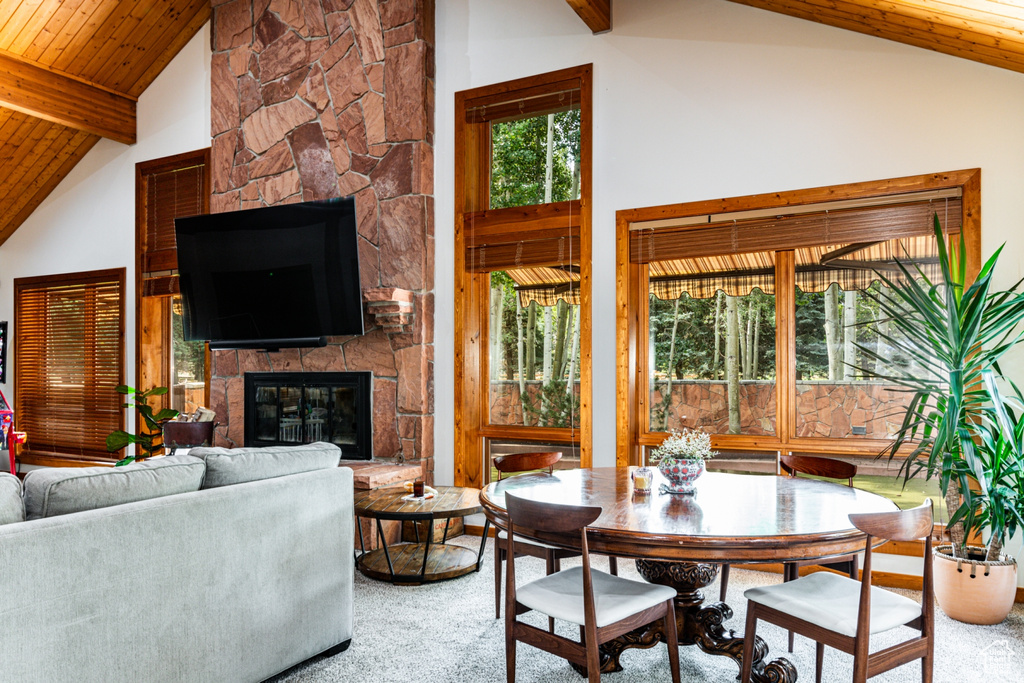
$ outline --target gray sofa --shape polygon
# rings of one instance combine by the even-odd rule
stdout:
[[[320,653],[345,650],[352,637],[353,545],[352,470],[335,466],[282,475],[280,453],[291,449],[193,449],[194,456],[175,456],[148,461],[176,471],[172,485],[179,488],[197,466],[203,469],[202,481],[215,480],[215,486],[67,514],[61,495],[84,498],[86,508],[110,502],[96,492],[103,480],[78,477],[74,482],[55,481],[64,470],[40,470],[27,475],[23,500],[31,519],[0,525],[0,616],[0,679],[21,682],[207,681],[216,683],[261,681]],[[144,463],[114,475],[113,486],[133,493],[162,471]],[[16,514],[18,501],[9,495],[0,510]],[[255,472],[255,480],[241,483],[246,467]],[[7,476],[0,490],[10,492],[13,477]],[[255,450],[266,455],[248,463]],[[50,516],[34,519],[49,507]]]

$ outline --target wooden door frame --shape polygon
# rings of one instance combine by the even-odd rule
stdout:
[[[588,64],[455,93],[455,253],[454,257],[455,317],[454,427],[455,431],[454,481],[459,486],[482,486],[485,482],[484,439],[547,441],[556,443],[579,442],[582,467],[590,467],[592,462],[592,426],[591,249],[593,108],[592,103],[592,65]],[[489,273],[472,273],[466,268],[464,219],[467,214],[487,208],[489,201],[490,127],[484,123],[467,122],[467,112],[479,104],[528,95],[534,96],[566,86],[569,81],[578,81],[580,94],[580,359],[580,425],[575,439],[571,429],[489,425],[484,423],[489,409],[488,360],[486,341],[488,337],[488,297],[480,295],[489,288]]]
[[[135,295],[136,324],[135,345],[135,387],[144,390],[159,386],[171,387],[167,354],[173,353],[171,333],[171,308],[172,296],[143,297],[143,247],[146,239],[147,193],[146,176],[204,164],[206,171],[203,175],[205,187],[202,194],[202,213],[209,213],[211,190],[211,147],[201,149],[137,163],[135,173],[136,202],[135,207]],[[204,405],[210,405],[211,354],[206,343],[204,363]],[[161,336],[163,353],[155,359],[143,353],[146,340],[153,336]],[[170,407],[170,392],[163,396],[153,398],[154,404],[162,408]]]
[[[629,261],[629,225],[636,222],[684,218],[699,215],[763,209],[774,209],[826,202],[881,197],[920,191],[960,188],[962,192],[962,230],[965,241],[969,281],[975,277],[981,267],[981,169],[963,170],[781,192],[622,210],[616,212],[616,352],[616,373],[616,462],[618,466],[639,465],[642,447],[657,445],[664,437],[663,433],[645,432],[647,402],[640,389],[646,386],[647,344],[639,344],[640,332],[646,328],[647,306],[647,267]],[[794,434],[792,399],[795,391],[795,374],[790,364],[795,352],[795,341],[787,326],[777,325],[776,349],[788,349],[777,378],[776,435],[713,435],[713,447],[729,450],[822,452],[843,455],[876,455],[889,441],[876,439],[857,439],[797,438]],[[793,284],[788,274],[780,276],[781,263],[776,263],[776,292]],[[793,294],[782,294],[789,316],[793,315]]]

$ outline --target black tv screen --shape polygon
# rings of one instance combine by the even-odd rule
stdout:
[[[326,336],[363,334],[363,323],[354,198],[284,205],[175,219],[177,251],[185,339],[210,341],[213,348],[304,346],[322,345]]]

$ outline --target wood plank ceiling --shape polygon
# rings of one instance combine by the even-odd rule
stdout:
[[[3,0],[0,4],[0,245],[8,238],[102,136],[127,144],[135,142],[135,105],[139,96],[211,16],[209,0]]]
[[[730,0],[738,3],[916,46],[1006,69],[1024,73],[1024,1],[1020,0]]]

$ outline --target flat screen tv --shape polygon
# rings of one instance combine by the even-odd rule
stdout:
[[[363,334],[363,323],[354,199],[350,197],[329,201],[300,203],[175,219],[177,253],[185,339],[209,341],[211,348],[267,348],[324,346],[327,336]]]

